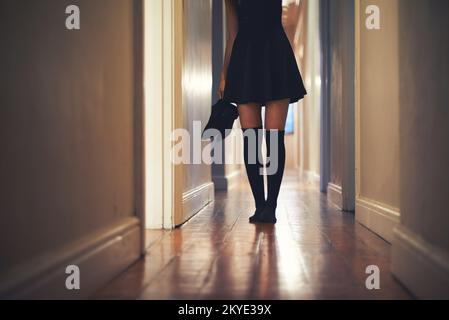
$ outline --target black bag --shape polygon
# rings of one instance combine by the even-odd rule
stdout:
[[[212,110],[211,115],[207,124],[203,131],[202,138],[205,140],[213,138],[220,138],[224,140],[231,131],[233,127],[235,121],[239,116],[239,114],[236,106],[223,100],[219,100],[216,104],[212,106]],[[214,129],[220,132],[221,136],[218,136],[218,133],[212,134],[206,131],[210,129]]]

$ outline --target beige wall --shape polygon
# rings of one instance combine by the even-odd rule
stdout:
[[[328,188],[329,198],[339,207],[346,211],[353,211],[355,207],[355,111],[355,87],[354,83],[355,71],[355,22],[354,0],[332,0],[328,2],[330,6],[329,13],[330,18],[329,25],[330,77],[330,162],[330,184]]]
[[[448,94],[449,82],[447,77],[449,66],[447,58],[449,51],[448,35],[449,25],[446,15],[449,8],[447,0],[432,0],[427,2],[415,1],[400,1],[399,27],[401,32],[400,47],[400,68],[401,84],[400,88],[401,144],[401,207],[404,212],[401,220],[406,227],[420,234],[425,238],[449,251],[449,215],[447,207],[447,192],[449,183],[447,166],[449,162],[449,150],[448,145],[449,129]]]
[[[81,31],[68,31],[65,27],[65,8],[71,1],[48,0],[34,1],[0,1],[0,33],[2,38],[0,85],[0,142],[2,153],[0,172],[1,180],[0,253],[0,275],[5,273],[57,249],[66,246],[135,214],[134,142],[136,89],[135,80],[134,21],[133,0],[81,0],[76,2],[81,8]]]
[[[398,27],[397,23],[398,11],[398,0],[361,0],[360,5],[361,27],[360,40],[360,124],[360,138],[359,143],[360,149],[359,178],[359,196],[395,208],[400,208],[399,199],[399,82],[398,61],[399,57],[398,44]],[[365,10],[367,6],[373,4],[378,5],[381,11],[381,30],[368,30],[365,26]]]
[[[184,0],[184,54],[182,84],[183,106],[183,117],[184,127],[193,135],[193,122],[198,121],[207,122],[211,108],[212,74],[212,9],[210,0]],[[185,198],[184,218],[175,222],[178,224],[195,213],[202,207],[211,200],[210,195],[210,190],[213,186],[211,176],[211,166],[204,164],[193,164],[191,165],[184,165],[184,172],[183,189],[185,196],[189,194],[194,198],[201,199],[198,203],[186,203],[190,201]],[[197,137],[192,137],[191,143],[193,147],[193,138],[198,143]],[[206,188],[202,191],[201,192],[201,188]]]
[[[184,126],[190,133],[193,133],[193,121],[207,121],[210,113],[212,82],[211,31],[211,4],[210,0],[184,0],[184,54],[183,81],[182,85],[183,89],[183,104]],[[184,191],[188,191],[200,185],[211,181],[210,171],[210,167],[205,165],[190,165],[185,167]]]
[[[304,13],[302,8],[303,6],[300,2],[289,0],[283,0],[283,13],[282,20],[284,29],[293,49],[299,66],[302,62],[302,58],[300,53],[301,49],[303,33],[304,32],[303,23]],[[295,128],[293,134],[287,135],[285,140],[286,150],[286,170],[297,169],[299,165],[299,149],[299,143],[300,133],[297,119],[294,122]],[[297,118],[298,109],[298,103],[292,105],[294,117]]]
[[[445,0],[399,0],[399,30],[401,35],[399,42],[400,106],[400,135],[401,143],[400,152],[401,170],[400,177],[401,195],[400,199],[401,211],[401,224],[393,245],[393,272],[418,298],[449,298],[449,213],[447,204],[449,179],[447,167],[449,162],[449,125],[448,96],[449,81],[447,76],[449,72],[449,23],[447,16],[449,9],[449,2]]]
[[[299,103],[299,117],[300,153],[299,157],[301,170],[317,175],[320,175],[320,103],[321,99],[320,68],[320,47],[319,24],[319,1],[314,1],[304,0],[305,4],[303,9],[307,12],[304,26],[306,30],[304,37],[304,49],[303,74],[305,84],[308,94],[304,100]]]
[[[227,138],[224,147],[224,159],[225,164],[212,164],[212,171],[213,179],[216,190],[226,191],[237,185],[239,180],[240,174],[243,168],[241,159],[242,151],[242,137],[240,137],[240,123],[236,120],[235,125],[235,139]],[[225,2],[222,0],[212,0],[213,10],[213,40],[212,44],[213,48],[213,75],[214,85],[212,91],[212,103],[214,103],[219,99],[217,94],[222,71],[226,44],[226,17]],[[203,127],[207,124],[203,122]]]

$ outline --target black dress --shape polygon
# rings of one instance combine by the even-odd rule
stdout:
[[[277,100],[290,99],[291,103],[297,102],[307,94],[292,48],[283,28],[282,21],[282,0],[234,0],[238,16],[239,30],[234,43],[228,69],[224,94],[224,100],[235,104],[258,103],[264,105],[268,102]]]

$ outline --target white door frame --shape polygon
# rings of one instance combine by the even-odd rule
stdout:
[[[182,85],[183,34],[182,1],[176,0],[144,0],[144,75],[145,109],[145,209],[145,227],[151,229],[171,229],[175,227],[175,216],[182,214],[182,174],[182,166],[173,164],[171,160],[173,130],[182,127]]]
[[[361,25],[360,12],[360,1],[355,0],[355,119],[356,123],[355,128],[355,143],[356,147],[355,152],[356,165],[355,163],[356,179],[356,190],[355,188],[356,201],[360,199],[361,177],[360,173],[361,159],[360,153],[361,145],[360,139],[361,135],[361,126],[360,128],[361,121],[360,112],[361,104],[360,89],[361,91],[360,80],[361,80],[360,67],[361,36],[360,23]]]
[[[346,8],[350,21],[344,21],[352,30],[352,37],[347,37],[346,45],[348,46],[347,55],[351,55],[347,68],[352,72],[348,72],[344,81],[349,84],[346,88],[347,92],[342,114],[343,120],[343,126],[342,130],[343,136],[343,150],[342,193],[342,210],[352,212],[355,210],[356,168],[356,152],[355,148],[356,140],[356,112],[355,108],[356,102],[355,84],[356,74],[356,46],[355,39],[356,3],[358,0],[351,2],[347,2],[351,5]]]
[[[342,186],[337,186],[331,183],[331,163],[330,159],[331,155],[331,105],[332,55],[330,27],[330,21],[332,13],[330,6],[330,0],[321,0],[320,17],[322,56],[322,90],[321,113],[321,180],[320,187],[322,192],[328,192],[337,206],[344,211],[354,211],[355,207],[355,119],[354,113],[355,95],[352,89],[347,95],[348,97],[344,103],[342,113],[343,118],[342,137],[342,151],[343,155],[342,174]],[[349,73],[344,81],[348,84],[347,90],[350,89],[349,83],[354,83],[355,79],[355,70],[353,75]],[[347,65],[348,69],[355,68],[356,61],[352,59],[353,65]],[[352,26],[355,19],[355,11],[353,21],[348,21]],[[355,49],[351,51],[349,47],[348,53],[354,53]],[[349,36],[346,42],[353,41]]]
[[[320,33],[321,51],[320,55],[321,61],[321,107],[320,116],[321,120],[320,127],[320,191],[326,194],[330,178],[330,158],[331,152],[330,125],[330,116],[331,92],[330,88],[331,84],[331,57],[329,20],[330,16],[329,0],[320,0]]]

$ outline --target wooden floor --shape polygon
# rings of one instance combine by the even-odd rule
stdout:
[[[292,175],[287,173],[281,194],[277,226],[256,226],[248,223],[248,218],[252,212],[251,194],[244,179],[239,187],[228,193],[217,193],[215,203],[206,208],[181,228],[173,231],[148,231],[148,255],[99,292],[95,299],[408,299],[412,297],[390,276],[390,245],[354,221],[354,214],[340,212],[328,203],[326,197],[318,192],[315,184],[301,182]],[[366,275],[365,270],[368,265],[377,265],[381,271],[381,290],[368,291],[365,286]]]

